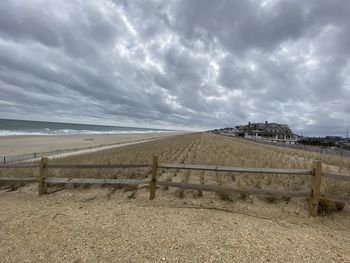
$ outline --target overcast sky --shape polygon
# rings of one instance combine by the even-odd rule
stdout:
[[[350,1],[329,0],[299,1],[233,1],[194,0],[188,1],[140,1],[10,0],[0,0],[0,118],[64,121],[136,126],[201,129],[231,126],[257,121],[279,122],[289,124],[294,132],[312,135],[345,135],[350,123]]]

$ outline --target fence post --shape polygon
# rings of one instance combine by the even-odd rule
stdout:
[[[321,179],[322,173],[322,165],[320,161],[314,161],[314,165],[312,178],[311,183],[311,196],[309,202],[309,215],[314,217],[317,216],[318,211],[318,207],[320,196]]]
[[[40,164],[39,179],[39,185],[38,187],[39,195],[46,194],[47,192],[47,184],[45,181],[45,179],[48,175],[48,170],[47,166],[48,162],[48,158],[46,157],[42,157],[41,160]]]
[[[3,156],[3,163],[6,163],[6,156]]]
[[[200,176],[200,184],[204,185],[205,183],[205,171],[203,170]],[[203,194],[202,190],[198,190],[198,194],[199,196],[203,196]]]
[[[157,156],[153,156],[152,165],[151,177],[150,186],[150,200],[153,200],[155,197],[156,188],[157,176],[158,162],[158,158]]]

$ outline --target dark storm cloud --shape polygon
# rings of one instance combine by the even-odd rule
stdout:
[[[272,8],[261,8],[259,1],[206,1],[197,0],[180,2],[174,11],[177,15],[173,20],[175,27],[184,34],[186,38],[197,39],[202,37],[211,40],[218,39],[223,46],[235,54],[238,54],[255,48],[267,50],[273,49],[281,42],[291,39],[297,39],[302,33],[305,27],[305,19],[302,8],[293,1],[288,2],[284,1],[276,2]]]
[[[105,0],[95,1],[46,1],[2,0],[0,6],[0,117],[27,119],[74,120],[90,122],[100,119],[103,123],[154,126],[205,128],[230,126],[251,121],[274,121],[288,123],[294,131],[310,134],[344,134],[350,123],[350,37],[348,33],[350,26],[350,1],[281,1],[277,0],[257,1],[116,1]]]

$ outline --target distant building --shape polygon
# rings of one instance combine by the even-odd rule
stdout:
[[[289,143],[293,143],[296,141],[297,137],[291,130],[288,125],[284,124],[273,123],[269,123],[266,121],[263,123],[252,123],[250,122],[246,125],[235,126],[232,130],[231,133],[236,136],[245,137],[243,138],[262,139],[276,141],[281,141]]]

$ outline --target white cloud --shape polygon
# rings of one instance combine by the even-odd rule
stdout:
[[[228,126],[253,121],[276,121],[288,123],[294,129],[305,134],[342,134],[350,124],[350,85],[349,72],[350,38],[348,34],[350,22],[350,1],[300,1],[225,1],[200,0],[184,1],[69,1],[43,1],[1,0],[0,8],[0,117],[9,118],[55,120],[73,120],[78,116],[78,123],[82,121],[128,125],[209,128]]]

